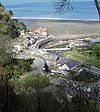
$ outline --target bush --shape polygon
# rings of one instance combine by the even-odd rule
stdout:
[[[25,25],[17,20],[18,19],[11,19],[11,16],[13,16],[13,12],[11,10],[9,11],[8,12],[0,2],[0,25],[1,29],[0,27],[0,33],[7,35],[8,35],[13,38],[19,37],[20,33],[19,30],[25,30],[26,32],[26,25]]]
[[[90,48],[92,51],[92,53],[98,57],[100,57],[100,46],[96,45],[97,44],[92,44],[90,47]]]
[[[27,89],[30,87],[37,89],[41,89],[49,86],[50,83],[48,77],[46,76],[40,75],[42,74],[39,74],[35,75],[30,75],[24,78],[21,82],[20,87],[26,90]]]
[[[25,59],[27,60],[23,59],[21,60],[17,60],[18,64],[21,68],[23,72],[30,71],[31,70],[31,66],[30,66],[33,62],[33,60],[31,59]]]

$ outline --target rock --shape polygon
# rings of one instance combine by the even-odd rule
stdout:
[[[37,69],[41,71],[41,72],[44,71],[48,71],[48,66],[46,62],[46,60],[41,57],[35,57],[35,60],[34,60],[32,65],[31,66],[32,69]]]

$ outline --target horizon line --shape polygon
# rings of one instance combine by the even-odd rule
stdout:
[[[56,18],[44,17],[25,17],[19,16],[21,17],[14,16],[16,17],[11,17],[11,19],[24,19],[33,20],[31,19],[38,20],[70,20],[68,21],[72,20],[75,21],[73,20],[80,21],[99,21],[99,19],[80,19],[72,18],[74,19],[65,18],[67,19],[61,18]]]

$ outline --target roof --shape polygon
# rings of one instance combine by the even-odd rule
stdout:
[[[57,62],[61,64],[62,65],[66,64],[69,68],[72,68],[79,65],[81,62],[74,60],[66,58],[60,56]]]

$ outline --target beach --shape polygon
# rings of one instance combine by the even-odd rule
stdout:
[[[56,36],[60,36],[64,35],[62,36],[75,35],[90,36],[100,35],[100,22],[96,21],[92,21],[80,20],[56,20],[40,19],[32,19],[27,21],[31,21],[28,25],[27,23],[27,27],[30,29],[35,29],[41,27],[46,27],[48,30],[49,34]],[[23,21],[22,19],[21,21]]]

